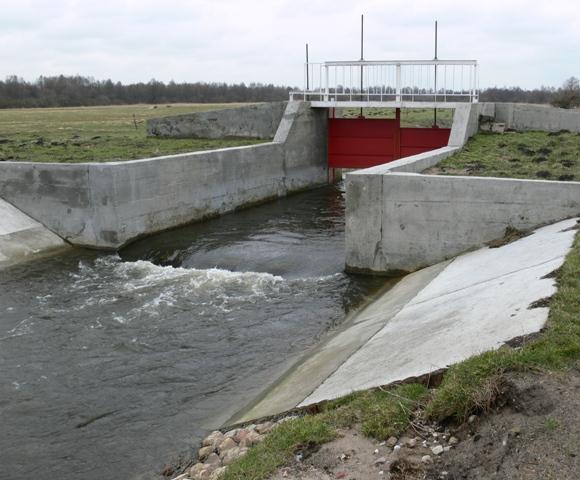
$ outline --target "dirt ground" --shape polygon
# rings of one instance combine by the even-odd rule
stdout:
[[[355,429],[342,431],[340,437],[314,452],[298,449],[292,464],[278,470],[271,480],[293,479],[306,480],[354,479],[427,480],[443,479],[450,480],[468,479],[575,480],[580,478],[579,456],[580,451],[580,370],[557,373],[528,373],[509,376],[495,410],[484,415],[471,417],[464,425],[416,425],[405,437],[384,442],[367,439]]]

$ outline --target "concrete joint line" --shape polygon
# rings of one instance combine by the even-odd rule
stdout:
[[[464,287],[440,294],[435,297],[431,297],[415,303],[412,299],[408,304],[408,306],[418,306],[431,301],[437,298],[442,298],[463,291],[468,290],[474,287],[483,285],[519,272],[523,272],[556,261],[554,260],[564,259],[566,255],[559,255],[545,261],[522,268],[507,272],[501,275],[489,278],[485,280],[468,285]],[[455,262],[459,257],[455,257],[451,263]]]

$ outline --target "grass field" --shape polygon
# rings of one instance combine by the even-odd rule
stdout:
[[[260,143],[262,140],[242,139],[170,139],[146,137],[146,119],[156,117],[235,107],[240,104],[173,104],[171,105],[144,105],[32,109],[14,109],[0,110],[0,160],[73,163],[80,162],[101,162],[117,160],[126,160],[186,152]]]
[[[434,123],[434,113],[433,109],[401,109],[401,127],[420,127],[424,128],[431,127]],[[395,109],[388,109],[374,108],[370,109],[364,108],[363,115],[367,118],[380,118],[395,119]],[[437,126],[445,128],[450,128],[453,120],[453,109],[437,109]],[[360,115],[360,109],[350,108],[352,109],[345,109],[344,118],[355,118]]]
[[[472,138],[460,152],[446,159],[434,167],[424,172],[441,175],[466,175],[574,181],[580,181],[580,134],[564,132],[549,133],[543,132],[509,132],[504,134],[480,133]]]

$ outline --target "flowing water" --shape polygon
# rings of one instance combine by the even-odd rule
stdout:
[[[333,185],[212,220],[167,232],[138,242],[114,255],[78,250],[0,272],[0,479],[116,479],[157,478],[165,462],[190,456],[201,436],[231,416],[344,318],[344,314],[380,288],[385,281],[344,274],[344,229],[343,192]]]

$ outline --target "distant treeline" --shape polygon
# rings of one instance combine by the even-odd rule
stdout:
[[[545,87],[529,90],[525,90],[519,87],[503,88],[493,87],[482,90],[479,97],[481,102],[506,102],[523,103],[550,104],[557,90],[555,87]]]
[[[248,84],[205,83],[201,82],[191,83],[176,83],[172,81],[166,84],[160,81],[152,80],[147,83],[124,84],[108,80],[102,81],[80,76],[62,76],[40,77],[35,81],[29,82],[15,76],[11,76],[0,82],[0,108],[53,107],[118,105],[144,103],[150,104],[167,103],[215,103],[238,102],[261,102],[287,100],[291,88],[269,84],[252,83]]]
[[[35,81],[29,82],[15,76],[10,76],[0,83],[0,108],[52,107],[118,105],[142,103],[152,104],[163,103],[214,103],[237,102],[261,102],[287,100],[292,87],[255,83],[246,84],[206,83],[176,83],[172,81],[168,83],[152,80],[147,83],[124,84],[110,80],[100,81],[85,76],[62,76],[40,77]],[[518,87],[504,88],[494,87],[485,89],[480,92],[480,102],[500,102],[549,103],[567,108],[580,105],[580,87],[576,78],[571,77],[560,88],[546,87],[530,90],[525,90]]]

